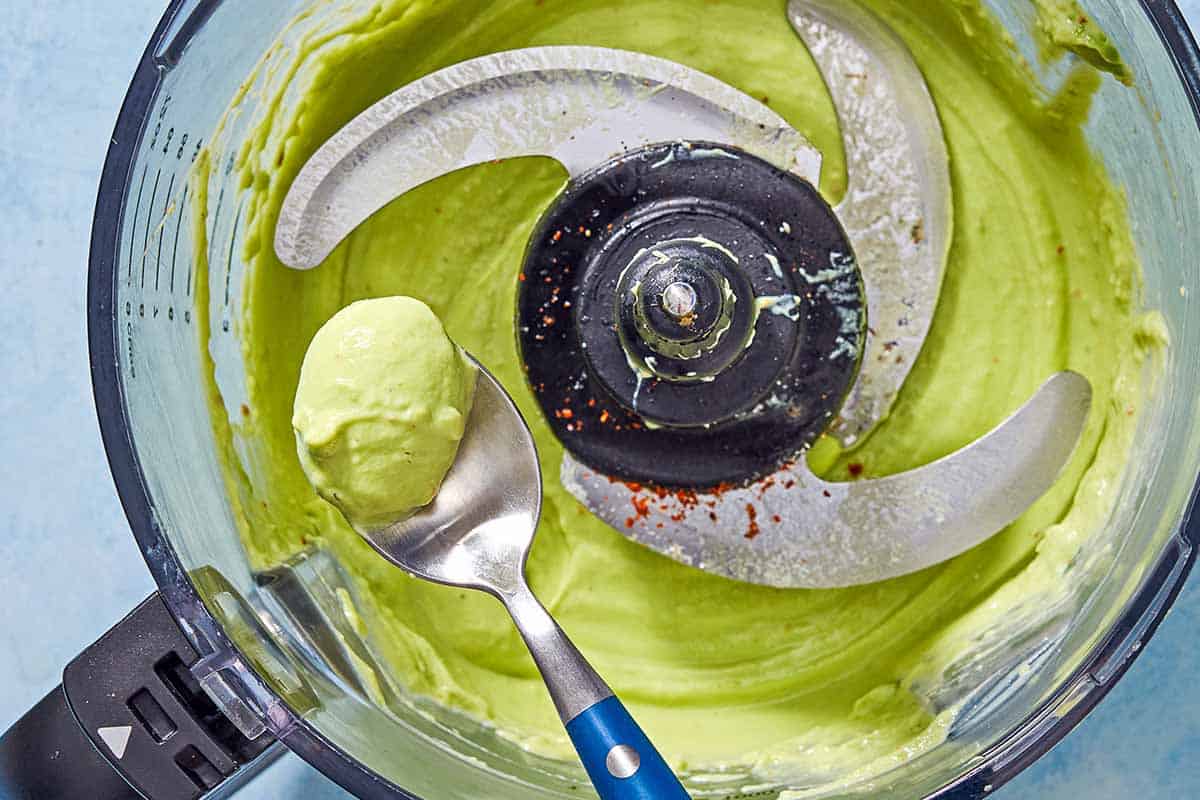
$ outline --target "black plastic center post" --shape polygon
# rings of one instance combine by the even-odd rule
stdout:
[[[535,229],[526,255],[519,298],[519,338],[528,378],[556,435],[579,460],[614,479],[700,489],[759,478],[798,456],[833,420],[856,376],[865,336],[865,301],[861,279],[848,240],[831,209],[809,183],[741,150],[707,143],[681,142],[650,146],[622,156],[573,181]]]

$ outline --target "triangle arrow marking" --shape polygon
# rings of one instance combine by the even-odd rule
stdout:
[[[122,759],[126,751],[132,730],[132,726],[126,725],[122,726],[102,727],[98,728],[97,733],[118,760]]]

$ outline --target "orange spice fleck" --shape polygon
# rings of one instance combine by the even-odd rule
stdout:
[[[634,508],[638,518],[645,518],[649,516],[649,498],[636,496],[631,498],[631,503]]]
[[[746,504],[746,511],[749,519],[749,523],[745,538],[751,540],[755,538],[760,534],[761,530],[757,522],[757,509],[751,504]]]

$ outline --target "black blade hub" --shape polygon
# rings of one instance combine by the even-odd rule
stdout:
[[[866,313],[862,282],[848,240],[831,209],[809,183],[741,150],[707,143],[679,142],[649,146],[616,159],[571,183],[535,229],[526,256],[519,298],[519,339],[529,381],[555,434],[580,461],[616,479],[683,488],[705,488],[757,479],[795,458],[832,422],[856,376],[865,337]]]

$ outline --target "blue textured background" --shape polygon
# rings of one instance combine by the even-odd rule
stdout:
[[[63,665],[153,589],[111,486],[92,406],[85,336],[84,295],[89,229],[99,174],[116,114],[135,65],[164,5],[163,0],[4,0],[0,14],[0,339],[0,376],[9,376],[0,391],[0,701],[0,730],[57,683]],[[1004,798],[1119,800],[1142,797],[1185,798],[1200,796],[1194,784],[1200,775],[1200,686],[1192,677],[1200,671],[1200,590],[1195,579],[1144,655],[1103,704],[1066,741],[997,796]],[[289,753],[241,793],[238,797],[329,800],[348,796]],[[1181,3],[1192,22],[1200,23],[1200,0]]]

